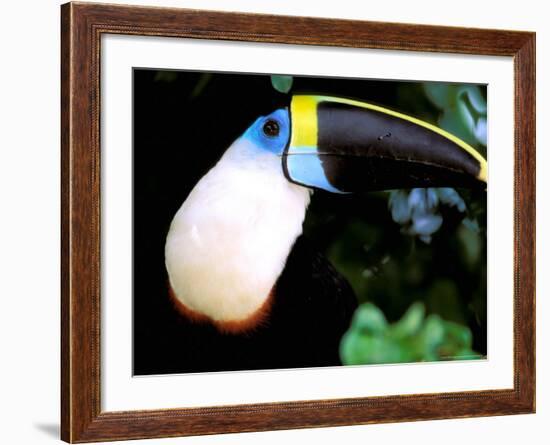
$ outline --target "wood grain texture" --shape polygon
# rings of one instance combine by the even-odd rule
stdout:
[[[61,121],[62,169],[61,318],[61,437],[68,442],[82,442],[328,426],[526,413],[535,412],[535,34],[524,32],[293,17],[227,13],[165,8],[69,3],[61,7]],[[100,37],[104,33],[179,37],[278,43],[510,56],[514,57],[515,75],[515,176],[514,376],[514,389],[503,390],[244,405],[220,407],[121,412],[100,412],[100,150],[99,141],[100,85],[99,81]]]

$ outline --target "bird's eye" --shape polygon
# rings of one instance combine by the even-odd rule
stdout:
[[[279,124],[277,121],[270,119],[265,122],[263,126],[263,131],[266,136],[271,137],[275,137],[279,135],[280,129]]]

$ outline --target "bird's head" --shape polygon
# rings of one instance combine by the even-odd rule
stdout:
[[[418,187],[452,187],[485,188],[487,179],[487,164],[484,158],[472,147],[455,136],[427,122],[382,107],[359,101],[335,97],[311,95],[297,95],[292,97],[289,107],[279,109],[266,116],[259,117],[244,133],[229,154],[243,159],[264,160],[264,166],[279,169],[290,182],[314,189],[319,189],[335,193],[345,193]]]

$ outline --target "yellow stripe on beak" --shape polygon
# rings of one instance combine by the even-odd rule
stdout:
[[[291,108],[291,124],[292,128],[290,145],[299,149],[301,147],[314,147],[317,145],[318,127],[317,106],[319,101],[316,99],[320,96],[312,96],[300,95],[292,97]]]

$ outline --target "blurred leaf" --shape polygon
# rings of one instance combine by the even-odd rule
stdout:
[[[480,117],[477,122],[474,128],[474,135],[478,142],[486,147],[487,143],[487,119],[484,117]]]
[[[156,82],[164,82],[168,83],[173,82],[177,79],[178,75],[177,71],[173,71],[163,70],[157,72],[154,78],[155,83]]]
[[[408,195],[404,190],[394,190],[390,192],[388,204],[390,208],[392,217],[395,222],[402,225],[409,222],[411,218],[411,208],[409,204]]]
[[[464,96],[457,101],[457,106],[458,114],[461,120],[463,126],[467,132],[467,137],[472,137],[476,122],[476,118],[473,114],[466,97]],[[475,143],[475,141],[472,142]]]
[[[398,338],[409,336],[416,334],[420,328],[425,314],[425,309],[422,303],[417,302],[412,305],[403,316],[400,321],[396,322],[393,326],[393,334]]]
[[[472,230],[467,228],[465,224],[458,229],[458,236],[461,242],[462,247],[461,252],[465,262],[469,268],[475,267],[480,259],[482,248],[481,240],[479,234],[479,230]]]
[[[436,349],[443,341],[445,334],[445,326],[443,320],[439,316],[431,314],[433,315],[428,316],[425,322],[424,327],[422,334],[424,345],[425,348],[429,351]]]
[[[473,120],[468,118],[469,116],[467,107],[462,104],[458,106],[444,110],[438,121],[438,125],[445,130],[463,140],[470,145],[477,143],[473,135]]]
[[[481,115],[486,115],[487,111],[487,104],[485,99],[481,93],[481,91],[478,86],[473,85],[469,85],[458,88],[457,94],[459,98],[460,97],[465,94],[468,98],[469,102],[476,112]]]
[[[271,75],[271,82],[273,87],[278,91],[285,94],[289,92],[292,86],[293,82],[293,77],[285,75]]]
[[[451,207],[456,207],[459,212],[466,212],[466,205],[464,201],[461,196],[457,193],[455,189],[451,188],[437,188],[436,191],[439,199],[442,203],[447,205]]]
[[[464,218],[462,222],[462,223],[467,229],[472,231],[479,234],[480,230],[479,224],[476,219],[469,218]]]
[[[450,322],[446,322],[446,335],[458,343],[467,347],[471,347],[472,341],[472,336],[470,330],[465,326],[456,323]]]
[[[212,73],[203,73],[199,78],[192,91],[191,92],[190,97],[193,98],[198,97],[203,91],[211,80],[212,78]]]
[[[437,231],[441,227],[443,220],[442,215],[432,214],[424,214],[416,217],[411,228],[412,232],[420,236],[429,236]]]
[[[377,334],[383,332],[387,327],[387,321],[382,311],[372,304],[366,303],[359,308],[354,315],[354,318],[352,322],[355,328],[362,332]]]
[[[424,214],[429,211],[433,209],[438,204],[437,194],[434,193],[433,189],[417,188],[413,188],[410,192],[408,199],[408,203],[411,208],[413,212],[419,215]]]
[[[441,109],[445,109],[454,105],[456,98],[451,86],[447,84],[443,83],[424,83],[424,90],[427,96],[434,105]]]

